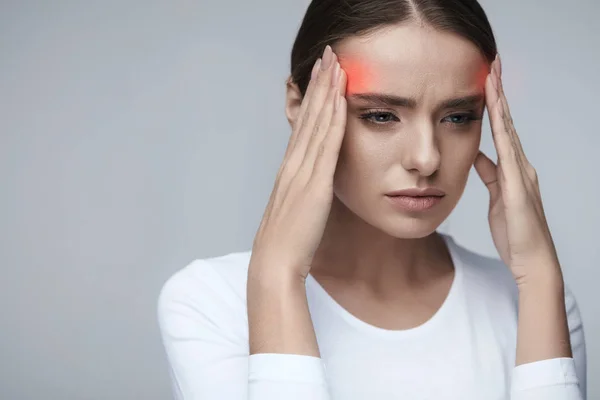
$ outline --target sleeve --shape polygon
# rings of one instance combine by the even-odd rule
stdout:
[[[586,400],[587,385],[586,369],[587,371],[586,350],[582,319],[575,298],[569,289],[565,286],[565,300],[573,358],[558,358],[539,361],[516,366],[513,371],[511,390],[511,400]]]
[[[174,396],[178,400],[330,400],[325,377],[325,368],[320,357],[288,354],[249,354],[247,331],[247,316],[245,302],[210,265],[202,260],[196,260],[193,264],[176,273],[163,285],[158,302],[158,321],[167,358]]]

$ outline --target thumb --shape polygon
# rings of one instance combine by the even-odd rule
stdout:
[[[495,204],[500,194],[500,191],[497,173],[497,167],[495,163],[480,150],[474,162],[475,169],[481,179],[488,189],[490,194],[490,203],[491,205]]]

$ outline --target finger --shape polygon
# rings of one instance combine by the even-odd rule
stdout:
[[[501,107],[499,107],[504,128],[510,138],[519,167],[521,174],[521,181],[525,190],[520,192],[529,194],[529,203],[533,205],[536,212],[543,219],[545,219],[537,177],[537,173],[529,161],[524,151],[518,134],[514,125],[501,77],[501,63],[499,54],[493,64],[493,75],[498,97]],[[522,200],[525,197],[521,196]]]
[[[309,100],[316,84],[316,81],[322,60],[321,58],[318,58],[315,63],[311,72],[311,76],[301,103],[300,109],[292,130],[292,134],[289,141],[284,158],[287,159],[293,150],[297,142],[297,137],[303,122],[303,120],[306,114],[306,110],[308,106]]]
[[[298,115],[293,127],[292,132],[286,150],[283,161],[276,176],[275,182],[276,187],[282,176],[287,173],[288,170],[297,170],[297,165],[299,165],[301,160],[301,156],[292,157],[298,140],[299,128],[302,124],[303,119],[309,102],[309,99],[316,83],[316,79],[321,63],[321,57],[315,63],[311,72],[311,77],[301,103]]]
[[[268,219],[272,209],[277,207],[281,202],[283,195],[287,192],[287,188],[291,177],[295,175],[300,164],[303,156],[302,154],[292,156],[295,152],[299,133],[302,122],[306,115],[306,110],[315,87],[317,84],[317,79],[320,69],[322,59],[318,58],[312,68],[309,83],[305,92],[296,121],[292,130],[292,134],[289,140],[284,159],[280,167],[276,176],[274,186],[266,208],[267,210],[262,220]]]
[[[296,146],[298,154],[302,154],[303,158],[314,130],[315,124],[318,119],[322,107],[328,94],[331,83],[333,71],[337,61],[337,57],[332,51],[330,46],[327,45],[318,74],[316,83],[313,91],[308,99],[308,103],[299,128],[298,137]]]
[[[496,84],[498,88],[498,93],[502,106],[502,111],[504,115],[503,122],[506,130],[511,138],[522,172],[524,178],[524,182],[527,188],[539,194],[539,187],[537,183],[537,174],[524,152],[521,142],[513,121],[508,104],[508,101],[504,92],[502,80],[499,74],[500,68],[499,60],[496,61]]]
[[[531,189],[540,190],[536,187],[537,183],[537,174],[527,157],[523,149],[520,139],[513,122],[508,104],[508,101],[504,92],[501,78],[498,72],[500,69],[500,64],[498,59],[496,66],[496,85],[498,88],[499,96],[502,103],[502,108],[504,116],[503,120],[505,127],[509,134],[513,143],[522,172],[525,178],[526,185]]]
[[[523,149],[520,139],[515,128],[506,96],[503,87],[498,59],[495,62],[495,69],[496,85],[502,106],[503,116],[503,120],[507,130],[516,148],[517,155],[523,166],[527,165],[528,161]]]
[[[502,105],[500,101],[499,95],[492,82],[494,71],[486,78],[486,91],[485,89],[486,105],[490,121],[493,139],[498,156],[499,164],[501,165],[500,178],[506,180],[508,185],[523,184],[523,179],[515,148],[505,127],[503,119],[503,114]]]
[[[337,57],[333,52],[330,46],[326,46],[324,54],[330,53],[329,58],[330,67],[326,68],[322,68],[322,59],[320,58],[316,61],[311,72],[311,76],[301,104],[298,116],[294,124],[294,128],[288,144],[282,165],[276,177],[274,187],[269,198],[266,209],[258,229],[260,231],[265,221],[268,220],[273,209],[278,207],[286,196],[289,188],[289,182],[280,183],[284,174],[292,176],[296,174],[296,168],[294,164],[303,158],[302,149],[304,147],[302,134],[306,135],[307,131],[306,127],[311,124],[306,122],[318,108],[315,104],[319,103],[320,97],[319,93],[314,94],[315,91],[319,92],[319,87],[323,92],[328,86],[328,84],[331,80],[331,68],[337,61]]]
[[[323,151],[319,153],[315,162],[315,168],[313,174],[315,180],[324,180],[322,181],[333,183],[334,176],[339,158],[340,151],[346,129],[347,113],[347,103],[346,98],[338,94],[338,101],[328,136],[326,137],[322,146]]]
[[[305,98],[306,106],[302,115],[301,123],[296,125],[295,129],[298,129],[297,138],[293,149],[286,162],[287,166],[287,183],[283,185],[274,202],[276,208],[284,201],[290,192],[292,186],[292,182],[300,175],[300,179],[305,182],[311,174],[312,165],[309,169],[303,167],[307,149],[313,135],[318,133],[318,123],[325,100],[329,92],[334,68],[337,62],[337,57],[328,44],[325,49],[322,61],[316,73],[316,78],[311,92],[306,94]],[[299,182],[299,187],[303,186],[303,182]]]
[[[500,184],[498,180],[497,167],[495,163],[486,155],[480,151],[475,159],[474,166],[477,173],[482,181],[488,189],[490,194],[490,204],[492,205],[496,203],[500,196]]]
[[[332,93],[334,96],[329,104],[333,108],[329,109],[331,116],[329,123],[331,123],[336,106],[337,96],[344,96],[347,81],[346,78],[346,74],[342,68],[342,67],[338,60],[333,73],[333,78],[331,82],[333,93],[337,89],[338,94]],[[315,139],[317,143],[322,143],[325,139],[326,135],[329,135],[328,130],[325,129],[321,129],[320,132]]]
[[[343,68],[342,68],[340,64],[340,83],[339,81],[340,89],[340,96],[345,98],[347,91],[347,75]]]
[[[309,126],[314,125],[314,119],[313,115],[317,115],[319,109],[318,105],[323,95],[319,93],[324,91],[323,87],[328,88],[330,79],[331,71],[335,55],[330,46],[326,46],[323,55],[325,59],[318,59],[311,72],[311,78],[303,99],[299,113],[294,125],[292,136],[282,164],[282,168],[278,174],[276,181],[280,181],[281,175],[287,175],[289,180],[295,176],[300,166],[305,155],[307,144],[310,138]],[[284,188],[283,193],[287,192],[287,188]]]
[[[308,145],[302,167],[307,173],[311,174],[315,166],[315,161],[318,153],[324,150],[323,146],[325,136],[328,135],[334,112],[334,106],[340,90],[339,85],[339,80],[340,68],[339,63],[336,62],[333,74],[334,74],[326,101],[321,108],[318,121],[315,124],[311,138]]]
[[[334,112],[328,133],[323,140],[322,148],[323,150],[318,156],[315,162],[315,168],[312,172],[316,179],[323,179],[324,181],[333,183],[334,176],[337,165],[342,144],[346,129],[347,115],[347,103],[346,98],[342,94],[347,83],[347,76],[342,69],[340,80],[340,86],[341,92],[338,92],[334,108]]]

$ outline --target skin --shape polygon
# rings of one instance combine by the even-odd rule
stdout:
[[[391,29],[382,30],[365,38],[348,38],[334,47],[341,66],[347,73],[347,124],[334,181],[334,197],[331,213],[323,238],[314,258],[311,273],[338,299],[354,313],[368,319],[375,307],[380,309],[383,301],[389,315],[402,316],[402,320],[394,321],[384,317],[389,328],[404,328],[427,319],[443,301],[453,279],[453,267],[441,241],[434,232],[456,205],[466,185],[468,175],[479,150],[482,120],[468,121],[465,116],[468,112],[481,119],[484,108],[484,80],[489,68],[488,63],[472,43],[457,36],[414,25],[402,25]],[[442,190],[447,194],[440,203],[430,211],[414,213],[399,211],[390,204],[383,194],[400,189],[432,186]],[[364,93],[377,93],[414,98],[417,104],[415,108],[387,106],[358,97]],[[479,95],[480,100],[468,108],[437,109],[440,103],[451,98]],[[301,99],[299,92],[292,87],[288,92],[287,113],[292,125]],[[387,113],[376,117],[388,122],[377,125],[359,117],[369,111]],[[461,126],[451,121],[465,122]],[[345,298],[355,300],[347,304]],[[348,290],[348,284],[357,290]]]
[[[572,355],[565,312],[563,274],[543,210],[536,171],[525,156],[513,123],[501,82],[501,66],[498,57],[490,67],[473,44],[459,37],[423,26],[406,24],[379,30],[367,37],[346,39],[335,46],[335,56],[326,48],[321,69],[317,61],[304,101],[296,85],[289,82],[285,110],[293,131],[275,186],[254,241],[248,276],[248,305],[250,353],[287,353],[320,356],[307,304],[304,280],[310,272],[342,306],[363,320],[387,329],[406,329],[428,320],[447,296],[454,272],[448,252],[435,230],[448,215],[461,197],[472,165],[490,193],[489,224],[498,253],[515,278],[520,295],[516,364]],[[417,186],[436,186],[447,194],[433,210],[420,213],[401,212],[386,203],[385,192]],[[451,125],[456,115],[474,111],[481,118],[484,106],[488,109],[498,160],[496,164],[480,151],[481,119],[462,125]],[[366,91],[415,98],[415,107],[374,105],[360,96]],[[479,102],[467,108],[438,108],[445,99],[479,95]],[[384,118],[385,124],[369,124],[359,116],[372,109],[393,114]]]

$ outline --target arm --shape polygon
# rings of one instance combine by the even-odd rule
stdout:
[[[304,280],[287,274],[277,277],[262,271],[276,271],[275,267],[259,270],[251,266],[249,270],[247,292],[251,377],[251,399],[267,399],[270,394],[273,399],[310,400],[329,400],[324,365],[320,357],[315,333],[309,311]]]
[[[276,382],[272,385],[251,385],[250,394],[257,399],[267,395],[283,399],[328,400],[329,396],[325,380],[324,367],[320,360],[316,338],[307,304],[305,282],[312,264],[314,254],[321,241],[333,199],[333,179],[345,130],[347,113],[345,97],[346,77],[331,47],[326,45],[322,59],[316,60],[306,92],[303,96],[296,83],[288,81],[288,101],[286,112],[293,129],[283,162],[277,175],[272,193],[254,239],[248,274],[247,299],[249,330],[250,360],[252,366],[259,365],[254,360],[270,360],[251,372],[260,380]]]
[[[545,282],[541,279],[535,284],[520,288],[519,301],[519,314],[516,365],[513,374],[511,400],[582,400],[586,398],[586,365],[585,342],[582,323],[578,307],[574,298],[561,279],[552,279]]]
[[[166,285],[159,303],[159,318],[178,398],[188,400],[280,400],[329,400],[324,374],[324,367],[319,356],[306,299],[304,281],[309,272],[313,255],[321,240],[333,200],[333,179],[346,124],[345,75],[330,46],[326,46],[322,58],[315,61],[306,93],[302,96],[296,84],[289,81],[290,102],[286,112],[293,127],[284,159],[276,178],[273,190],[253,242],[252,255],[248,272],[246,313],[228,317],[230,308],[217,301],[228,289],[214,286],[217,280],[203,286],[179,290],[174,283]],[[247,318],[249,338],[236,337],[231,331]],[[250,355],[239,350],[250,346]]]
[[[248,345],[246,311],[243,300],[215,269],[213,265],[204,260],[197,260],[169,279],[162,288],[158,304],[158,320],[168,361],[174,396],[178,400],[278,400],[282,399],[297,400],[327,400],[323,363],[319,357],[290,354],[259,353],[248,355]],[[275,297],[264,296],[263,301],[280,301]],[[258,313],[259,319],[268,314]],[[267,304],[265,312],[273,309]],[[270,346],[264,350],[275,350]]]
[[[256,271],[251,267],[249,273],[247,291],[249,330],[250,354],[270,353],[294,354],[320,357],[317,342],[309,312],[305,286],[305,281],[299,277],[283,276],[276,278],[267,274]],[[265,268],[272,271],[277,268]]]
[[[565,304],[563,279],[559,272],[546,278],[538,279],[533,279],[526,285],[519,286],[519,312],[516,361],[517,365],[553,358],[571,358],[572,356]],[[555,269],[560,272],[560,267]]]
[[[557,254],[544,211],[537,172],[526,156],[513,122],[502,84],[500,58],[497,54],[485,83],[486,105],[490,119],[493,137],[498,156],[497,164],[480,152],[474,163],[476,170],[490,192],[490,205],[488,215],[493,240],[501,258],[510,269],[519,289],[519,313],[516,362],[511,389],[511,400],[583,400],[586,388],[580,389],[579,384],[585,385],[585,361],[573,361],[569,334],[574,333],[574,340],[584,340],[575,332],[580,332],[580,322],[568,320],[564,297],[564,283]],[[576,342],[573,347],[583,348],[582,342]],[[576,363],[579,369],[580,379],[576,371]]]

